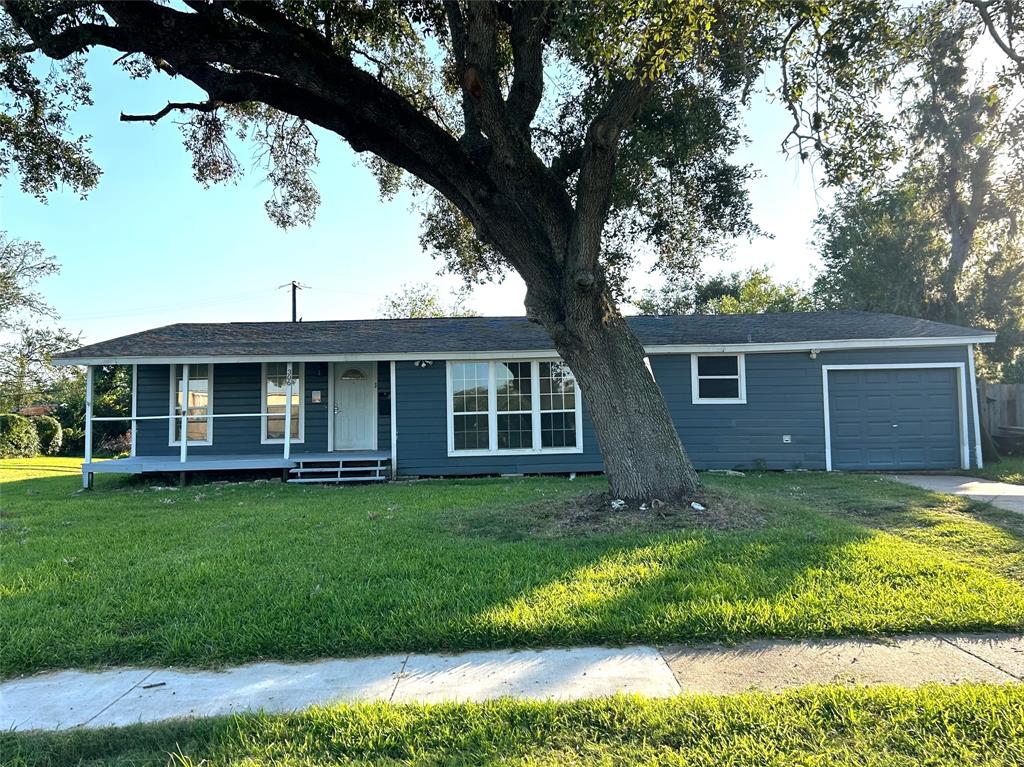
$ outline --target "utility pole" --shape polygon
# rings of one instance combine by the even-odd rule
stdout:
[[[306,286],[297,281],[293,280],[288,283],[279,286],[279,289],[291,287],[291,322],[298,322],[297,311],[297,291],[305,288]]]

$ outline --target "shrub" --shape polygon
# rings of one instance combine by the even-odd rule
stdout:
[[[2,414],[0,418],[0,458],[23,457],[32,457],[39,454],[39,438],[35,426],[29,419],[17,414]]]
[[[120,434],[110,434],[102,437],[96,449],[98,455],[117,457],[130,453],[131,447],[131,432],[128,431]]]
[[[68,426],[63,428],[63,437],[61,454],[67,456],[81,456],[84,452],[84,429],[73,426]]]
[[[59,421],[53,417],[46,414],[32,418],[39,438],[39,450],[46,455],[56,455],[60,452],[63,442],[63,430]]]

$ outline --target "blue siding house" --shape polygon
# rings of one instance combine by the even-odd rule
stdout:
[[[279,470],[291,482],[312,482],[487,474],[597,472],[603,466],[583,392],[541,328],[520,317],[279,323],[176,324],[98,343],[60,355],[58,362],[87,366],[87,452],[82,475],[87,486],[95,472],[143,473],[230,470]],[[970,468],[981,464],[973,345],[996,340],[992,332],[899,316],[861,312],[812,312],[788,314],[640,317],[628,318],[648,353],[645,362],[664,395],[683,443],[698,468],[742,468],[891,471]],[[92,411],[91,372],[96,365],[130,364],[134,372],[131,416],[96,416]],[[132,455],[113,461],[92,462],[92,424],[101,420],[121,420],[132,427]]]

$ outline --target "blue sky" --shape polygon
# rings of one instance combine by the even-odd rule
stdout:
[[[259,170],[250,171],[238,184],[204,189],[194,179],[178,128],[170,117],[157,124],[119,122],[119,112],[152,113],[169,101],[202,98],[192,84],[158,75],[147,81],[133,81],[112,63],[115,54],[99,49],[91,55],[87,72],[94,87],[94,105],[76,114],[76,129],[91,136],[94,157],[104,172],[98,187],[84,200],[71,190],[59,190],[44,204],[19,192],[16,179],[7,178],[0,190],[0,226],[12,237],[39,241],[61,262],[61,273],[42,282],[41,290],[69,328],[83,331],[86,340],[93,341],[177,321],[287,320],[290,312],[288,293],[276,287],[295,278],[310,287],[300,295],[300,313],[306,320],[375,317],[383,298],[406,283],[428,281],[450,288],[459,284],[453,277],[437,277],[438,264],[419,249],[419,220],[406,194],[386,203],[379,200],[375,181],[344,142],[330,134],[322,136],[316,179],[324,201],[314,225],[283,231],[271,224],[262,209],[269,190]],[[747,130],[753,141],[740,155],[764,174],[750,186],[755,220],[775,238],[737,244],[735,257],[727,264],[709,264],[709,271],[767,264],[778,278],[809,283],[816,260],[811,245],[811,224],[825,198],[816,192],[811,169],[781,155],[778,145],[788,126],[781,107],[759,102],[749,111]],[[485,314],[521,314],[524,289],[514,274],[501,283],[476,289],[468,305]],[[640,268],[633,279],[639,287],[659,282]],[[247,148],[238,157],[248,166]]]

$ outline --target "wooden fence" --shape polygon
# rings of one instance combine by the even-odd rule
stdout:
[[[1003,427],[1024,427],[1024,384],[1014,384],[992,383],[980,380],[978,382],[980,416],[983,424],[990,434],[998,434]]]

